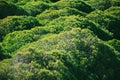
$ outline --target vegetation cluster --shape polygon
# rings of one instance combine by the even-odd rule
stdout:
[[[0,80],[120,80],[120,0],[0,0]]]

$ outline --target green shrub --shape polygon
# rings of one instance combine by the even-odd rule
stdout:
[[[107,25],[108,23],[104,21],[106,20],[110,21],[107,19],[106,18],[103,11],[99,10],[96,10],[92,12],[86,16],[87,18],[103,26],[103,25]]]
[[[49,8],[49,5],[47,3],[40,1],[33,1],[35,2],[30,2],[26,3],[23,7],[31,16],[35,16],[35,15],[39,14]]]
[[[8,55],[5,55],[3,50],[2,49],[2,43],[0,43],[0,61],[5,59],[8,58],[12,58]]]
[[[4,37],[5,35],[11,32],[21,30],[30,29],[38,25],[40,25],[37,19],[33,17],[29,16],[10,16],[6,18],[5,18],[0,21],[1,22],[0,25],[0,37],[1,35],[0,42]]]
[[[119,76],[120,72],[118,70],[120,69],[118,68],[120,65],[120,59],[119,55],[120,55],[116,50],[115,52],[115,49],[108,45],[103,43],[99,43],[98,46],[98,50],[97,55],[96,55],[91,63],[91,65],[89,65],[88,69],[94,74],[96,75],[96,79],[95,80],[97,79],[100,80],[98,79],[103,80],[113,80],[114,79],[119,80],[120,78]]]
[[[11,59],[6,59],[0,62],[0,80],[2,80],[13,79],[12,72],[13,74],[13,71],[11,65],[12,62]]]
[[[86,2],[94,8],[97,9],[101,10],[105,10],[113,6],[120,6],[120,1],[118,0],[98,0],[100,1],[94,0],[87,0]]]
[[[118,17],[116,18],[120,19],[120,14],[119,16],[120,12],[120,7],[118,6],[113,6],[109,8],[104,11],[104,12],[112,15]]]
[[[11,55],[21,47],[29,43],[36,41],[40,38],[41,38],[41,36],[46,34],[50,32],[50,30],[45,29],[47,28],[41,27],[37,27],[30,30],[18,31],[16,31],[11,33],[7,35],[6,36],[2,42],[2,49],[4,53],[4,54],[9,55],[10,54]]]
[[[59,9],[66,8],[66,7],[78,9],[78,10],[89,13],[89,12],[93,11],[93,8],[89,5],[84,2],[85,1],[76,0],[72,1],[74,0],[61,0],[57,2],[52,4],[51,7],[53,9]]]
[[[5,1],[7,0],[1,0],[4,1],[16,4],[16,5],[23,6],[28,3],[31,2],[39,1],[42,2],[51,3],[51,0],[9,0]]]
[[[86,56],[95,52],[91,52],[94,51],[95,47],[93,48],[90,46],[96,46],[96,44],[94,44],[95,43],[97,42],[97,39],[96,39],[92,36],[90,31],[85,29],[82,30],[78,29],[73,29],[70,31],[63,32],[58,35],[53,35],[53,34],[46,36],[45,37],[41,39],[36,42],[29,44],[29,48],[28,45],[24,46],[24,48],[21,48],[15,56],[14,61],[19,61],[15,64],[17,64],[21,62],[28,64],[32,61],[37,63],[39,65],[40,69],[48,69],[52,75],[52,71],[56,71],[57,72],[62,76],[56,77],[65,80],[67,79],[72,80],[77,80],[83,77],[86,78],[85,75],[78,76],[80,75],[78,74],[87,74],[83,72],[80,72],[84,70],[78,68],[78,66],[77,62],[79,62],[80,61],[75,58],[81,58],[76,55],[81,55],[81,51],[82,51],[86,52],[82,55],[86,55]],[[45,76],[45,74],[40,77],[40,78],[43,77],[44,79],[44,75],[46,78],[49,77],[49,73]],[[93,41],[93,44],[91,43],[88,42],[92,40]],[[83,43],[85,43],[86,44],[81,44]],[[41,75],[40,73],[39,75]],[[87,78],[89,78],[88,76]],[[81,48],[80,46],[81,45]],[[77,71],[78,70],[80,71]],[[75,72],[76,71],[78,72]]]
[[[103,40],[107,40],[112,39],[112,34],[107,30],[103,28],[98,24],[92,21],[87,19],[87,18],[76,16],[64,16],[66,17],[62,17],[55,19],[49,23],[47,25],[51,26],[54,30],[54,33],[58,33],[62,31],[71,30],[71,28],[75,27],[79,27],[83,29],[83,28],[87,28],[91,30],[92,32],[93,30],[93,33],[99,37],[99,38]]]
[[[119,12],[120,14],[119,7],[114,7],[116,8],[112,7],[108,9],[103,12],[104,11],[96,10],[87,15],[87,18],[97,23],[98,23],[103,26],[107,28],[108,26],[109,28],[110,24],[112,24],[112,21],[116,21],[119,20],[119,14],[118,16]],[[113,22],[113,24],[114,24],[114,23]]]
[[[115,7],[112,7],[108,9],[103,12],[104,11],[97,10],[93,12],[91,12],[91,13],[87,15],[87,18],[99,24],[104,28],[108,30],[110,30],[108,31],[113,33],[113,37],[117,39],[120,39],[119,33],[120,35],[119,30],[120,29],[119,26],[120,19],[119,15],[120,11],[119,12],[119,7],[113,8]]]
[[[22,8],[10,3],[8,3],[4,1],[0,1],[0,18],[4,18],[11,15],[28,15],[28,13],[23,9]]]
[[[108,44],[112,46],[118,51],[120,52],[120,40],[114,39],[112,40],[107,41]]]
[[[19,49],[13,57],[12,59],[12,63],[9,68],[3,67],[4,68],[0,68],[0,73],[2,73],[2,76],[6,76],[7,74],[7,79],[11,79],[12,78],[13,80],[20,79],[27,79],[31,80],[35,79],[48,80],[48,78],[51,80],[78,80],[82,79],[87,80],[100,80],[98,79],[105,80],[113,80],[115,76],[117,80],[119,80],[119,72],[118,72],[120,65],[120,59],[119,55],[120,55],[116,50],[109,45],[105,44],[94,35],[91,31],[87,29],[73,28],[72,30],[68,31],[62,32],[59,34],[49,34],[43,37],[37,41],[29,44]],[[5,68],[7,73],[6,75],[5,71],[1,72],[1,70],[4,70]],[[12,70],[12,74],[8,75]],[[7,65],[7,63],[3,64],[6,65]],[[10,71],[9,69],[10,67]]]
[[[87,15],[83,12],[76,10],[78,9],[70,8],[63,8],[65,9],[55,10],[47,10],[42,13],[38,15],[37,14],[37,18],[41,21],[39,22],[43,22],[41,23],[44,24],[44,25],[48,23],[52,20],[61,16],[65,16],[76,15],[84,16]]]
[[[119,25],[120,19],[120,1],[118,0],[9,0],[5,1],[5,0],[0,1],[0,19],[0,35],[0,80],[120,80],[120,29]],[[14,15],[32,15],[30,16],[12,16]],[[5,59],[9,57],[11,59]]]
[[[112,0],[112,4],[111,2],[112,6],[120,6],[120,1],[118,0]]]
[[[110,8],[104,11],[104,12],[106,16],[109,20],[108,22],[109,22],[108,26],[107,27],[108,30],[113,33],[114,38],[119,39],[120,39],[120,31],[119,33],[120,28],[119,24],[120,20],[120,14],[119,16],[120,12],[120,7],[110,7]]]

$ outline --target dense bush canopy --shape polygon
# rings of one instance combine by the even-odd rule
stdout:
[[[120,20],[120,0],[0,0],[0,80],[120,80],[120,28],[119,24]]]
[[[40,25],[40,24],[37,19],[31,16],[9,16],[1,20],[0,21],[0,34],[1,38],[0,36],[0,42],[4,37],[5,35],[9,33],[14,31],[23,30],[30,29],[36,26]]]
[[[44,11],[44,10],[49,8],[49,5],[47,3],[39,1],[35,1],[37,2],[30,2],[26,3],[23,7],[29,14],[30,15],[34,16]]]
[[[8,3],[4,1],[0,1],[0,18],[2,18],[12,15],[27,15],[28,14],[25,10],[20,7],[10,3]]]
[[[52,20],[62,16],[66,16],[75,15],[85,16],[86,14],[83,12],[76,10],[78,9],[70,8],[62,8],[64,9],[54,10],[47,10],[45,11],[39,15],[37,15],[37,17],[42,23],[44,25],[48,23]]]

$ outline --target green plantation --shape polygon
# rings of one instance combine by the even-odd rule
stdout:
[[[0,80],[120,80],[120,0],[0,0]]]

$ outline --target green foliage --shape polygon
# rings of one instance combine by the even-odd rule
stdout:
[[[116,49],[114,49],[108,45],[105,44],[96,37],[93,34],[90,30],[86,29],[73,28],[72,30],[63,32],[57,35],[58,34],[49,34],[47,35],[35,42],[25,46],[17,51],[15,55],[12,59],[12,63],[10,67],[13,69],[9,71],[7,67],[7,73],[10,73],[10,71],[14,71],[12,74],[7,77],[7,79],[11,78],[12,76],[13,80],[18,79],[27,79],[31,80],[35,79],[48,80],[67,80],[65,79],[72,80],[77,80],[81,79],[88,80],[100,80],[98,79],[107,80],[111,80],[115,77],[119,80],[119,72],[118,72],[120,65],[120,61],[119,53],[114,50]],[[5,76],[5,74],[2,75]]]
[[[31,2],[39,1],[44,2],[50,3],[52,1],[50,0],[9,0],[5,1],[7,0],[1,0],[4,1],[16,4],[17,5],[23,6],[28,3]]]
[[[27,15],[28,14],[25,10],[20,7],[10,3],[8,3],[4,1],[0,1],[0,18],[4,18],[11,15]]]
[[[12,58],[8,55],[4,54],[4,51],[2,49],[2,43],[0,43],[0,61],[7,58]]]
[[[105,12],[110,14],[118,18],[119,20],[120,18],[120,14],[119,16],[120,12],[120,7],[116,6],[113,6],[109,8],[110,9],[105,10]]]
[[[120,39],[120,37],[119,33],[120,35],[119,30],[120,30],[119,25],[120,19],[119,15],[120,11],[119,7],[112,7],[108,9],[103,12],[103,11],[98,10],[94,11],[87,15],[87,18],[97,23],[98,23],[106,29],[110,31],[108,32],[112,32],[113,33],[113,37],[117,39]]]
[[[120,6],[120,1],[118,0],[112,0],[112,3],[110,3],[114,6]]]
[[[26,3],[23,7],[29,14],[30,15],[34,16],[41,13],[42,12],[49,8],[49,5],[47,3],[40,1],[33,1],[35,2],[30,2]]]
[[[87,0],[86,2],[90,4],[93,8],[101,10],[105,10],[113,6],[120,6],[120,1],[118,0]]]
[[[5,55],[3,54],[1,42],[0,44],[0,60],[3,60],[5,57]]]
[[[87,19],[87,18],[76,16],[64,16],[66,17],[62,17],[55,19],[48,24],[46,25],[52,25],[50,26],[54,29],[54,33],[58,33],[62,31],[69,30],[74,27],[78,27],[83,29],[86,28],[91,29],[89,30],[93,31],[93,33],[97,35],[100,39],[105,40],[113,39],[112,38],[112,34],[107,30],[101,27],[100,26],[99,24],[95,23],[92,21]]]
[[[37,19],[33,17],[29,16],[10,16],[6,18],[5,18],[0,21],[0,37],[1,35],[0,42],[4,37],[5,35],[11,32],[21,30],[27,29],[31,29],[31,28],[36,26],[39,25],[40,25]]]
[[[120,40],[120,29],[119,25],[120,19],[120,0],[6,0],[0,0],[0,58],[0,80],[120,80]],[[19,16],[23,14],[25,16]]]
[[[120,52],[120,40],[114,39],[113,40],[109,40],[107,43],[115,48],[116,50]]]
[[[43,27],[37,27],[30,30],[18,31],[16,31],[7,35],[4,39],[2,43],[2,49],[4,53],[4,54],[9,55],[10,54],[11,55],[14,51],[18,51],[16,50],[23,46],[34,41],[37,41],[40,37],[41,39],[41,36],[46,34],[50,32],[50,30],[48,30]]]
[[[78,9],[78,10],[89,13],[89,12],[93,11],[93,8],[91,6],[84,2],[79,0],[73,0],[75,1],[71,0],[61,0],[57,2],[52,4],[51,6],[53,6],[50,8],[55,9],[59,9],[66,8],[66,7]]]
[[[11,60],[7,59],[0,62],[0,80],[2,80],[13,79],[12,74],[13,70],[12,72],[12,67],[10,66],[11,62]]]
[[[98,50],[97,54],[94,58],[94,60],[93,60],[91,65],[89,65],[88,69],[92,72],[93,72],[94,75],[95,73],[97,80],[101,79],[99,80],[113,80],[114,79],[119,80],[120,78],[119,76],[120,72],[118,72],[119,68],[118,68],[120,65],[120,59],[119,55],[120,55],[119,53],[115,51],[115,49],[106,44],[100,43],[98,46]]]
[[[58,35],[50,35],[44,37],[46,38],[41,39],[36,42],[29,45],[29,48],[27,44],[27,46],[21,49],[18,52],[14,57],[14,65],[16,65],[16,66],[21,62],[23,63],[19,66],[21,67],[25,65],[26,64],[31,64],[31,62],[36,62],[39,66],[39,68],[43,70],[46,69],[50,71],[48,74],[43,74],[40,70],[39,75],[43,75],[40,78],[42,77],[46,79],[48,77],[49,77],[49,73],[53,74],[52,72],[55,71],[58,73],[59,77],[55,77],[55,76],[53,78],[60,80],[61,79],[65,80],[68,79],[73,80],[71,79],[78,80],[76,79],[80,77],[78,75],[77,78],[75,74],[79,74],[77,73],[74,74],[74,71],[78,70],[77,69],[78,64],[76,62],[75,55],[77,56],[77,54],[75,54],[77,49],[78,48],[79,51],[81,51],[83,47],[86,55],[87,55],[91,54],[92,48],[90,49],[89,50],[90,46],[95,46],[95,44],[92,44],[88,42],[91,40],[93,41],[93,43],[96,42],[97,39],[94,39],[92,40],[93,36],[92,36],[90,31],[88,30],[73,29],[73,30],[66,32],[61,33]],[[82,47],[79,47],[79,48],[76,46],[84,42],[86,44],[81,45]],[[30,66],[29,66],[26,71],[28,70],[29,73],[30,69],[29,71]],[[84,41],[84,39],[88,40],[89,41]],[[51,77],[50,79],[52,80],[52,75]],[[81,52],[79,52],[77,53],[80,54]],[[81,72],[80,72],[81,74],[83,73]],[[82,74],[81,77],[83,77]],[[85,38],[80,38],[83,37]],[[32,68],[35,69],[37,68]],[[77,62],[79,62],[78,60]],[[19,70],[18,68],[17,70]],[[23,68],[22,70],[24,70]],[[88,43],[90,44],[87,44]],[[24,73],[23,74],[24,76]]]
[[[64,16],[77,15],[83,16],[87,15],[83,12],[76,10],[78,9],[70,8],[63,8],[65,9],[53,10],[47,10],[42,13],[39,15],[37,15],[37,17],[40,21],[40,23],[41,21],[43,25],[47,24],[48,23],[52,20],[59,17]]]
[[[94,7],[97,9],[104,10],[110,7],[111,5],[111,0],[102,0],[96,1],[98,0],[93,0],[95,3]]]
[[[110,8],[106,10],[105,9],[105,14],[108,19],[109,19],[108,23],[109,23],[107,27],[108,30],[114,34],[113,36],[115,37],[113,38],[120,39],[120,31],[119,33],[120,28],[119,24],[120,20],[120,14],[119,16],[120,12],[120,7],[112,7]]]

